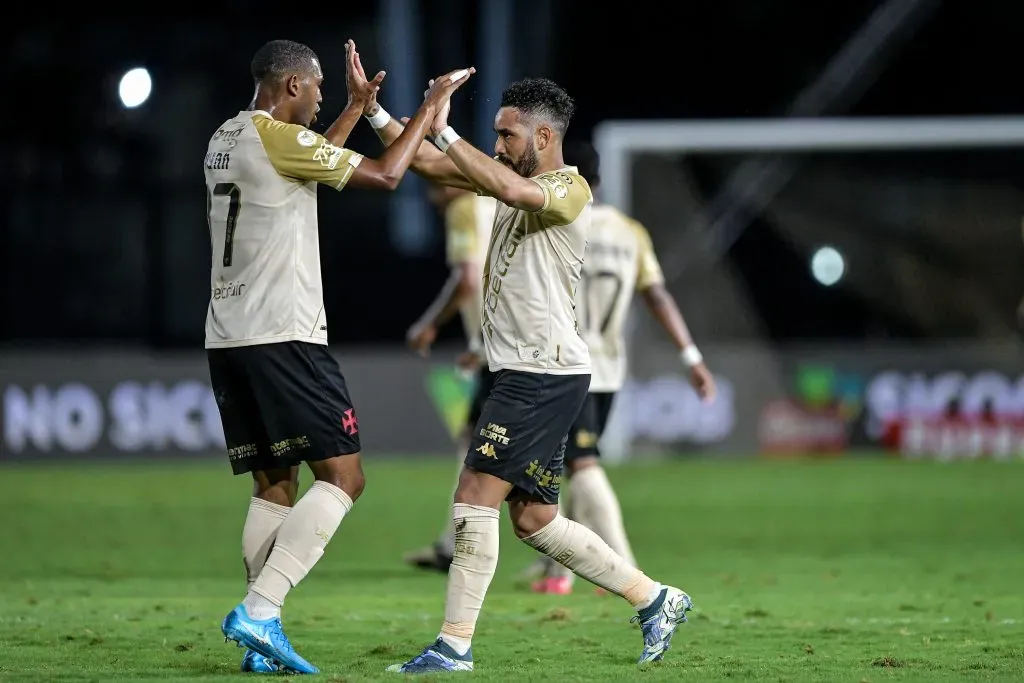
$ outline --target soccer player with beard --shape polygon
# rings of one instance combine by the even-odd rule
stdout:
[[[599,586],[627,600],[638,613],[644,643],[639,663],[661,659],[692,601],[682,590],[655,582],[616,553],[591,530],[558,514],[558,497],[567,435],[589,392],[591,366],[587,346],[577,330],[574,300],[591,223],[592,193],[585,179],[562,159],[562,142],[574,110],[574,102],[562,88],[547,79],[524,79],[505,89],[495,120],[495,160],[464,141],[447,122],[447,106],[435,117],[431,130],[436,148],[424,142],[412,165],[414,171],[432,180],[495,197],[498,202],[484,274],[482,319],[485,353],[494,380],[475,429],[453,502],[455,550],[448,577],[445,616],[438,637],[417,656],[389,670],[407,673],[473,670],[471,639],[498,560],[499,510],[507,501],[515,533],[523,542]],[[385,144],[393,144],[404,128],[373,100],[364,112]]]

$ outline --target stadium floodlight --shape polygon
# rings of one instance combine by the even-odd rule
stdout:
[[[120,80],[118,88],[119,97],[123,107],[130,109],[135,108],[143,104],[150,96],[152,89],[152,80],[147,68],[137,67],[126,72]]]
[[[811,272],[816,281],[827,287],[834,285],[841,280],[845,272],[845,261],[841,253],[832,246],[824,246],[816,250],[811,259]]]
[[[601,157],[601,171],[604,200],[628,213],[633,211],[631,192],[631,158],[639,153],[814,152],[842,151],[857,152],[892,150],[1016,147],[1024,146],[1024,116],[1000,117],[808,118],[760,119],[704,121],[694,120],[610,121],[599,124],[595,129],[595,146]]]

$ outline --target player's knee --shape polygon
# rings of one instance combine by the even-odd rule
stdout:
[[[358,454],[349,454],[309,463],[315,479],[332,485],[340,489],[354,502],[361,496],[366,484],[366,479]]]
[[[550,524],[558,514],[558,505],[548,505],[528,504],[526,505],[510,505],[510,515],[516,536],[521,540],[535,534]]]
[[[293,506],[297,497],[299,481],[297,467],[285,469],[253,471],[253,497],[261,499],[274,504],[286,507]]]
[[[460,475],[453,502],[458,503],[500,509],[509,489],[509,485],[496,477],[464,467]]]

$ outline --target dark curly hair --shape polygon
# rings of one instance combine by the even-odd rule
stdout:
[[[301,74],[310,72],[313,61],[319,62],[316,53],[309,47],[303,44],[288,40],[272,40],[263,45],[255,54],[251,62],[251,72],[253,79],[257,82],[270,82],[292,74]]]
[[[563,158],[567,164],[577,167],[579,172],[594,190],[600,182],[599,168],[600,164],[600,158],[598,152],[588,141],[569,141],[563,147]]]
[[[506,88],[502,94],[500,106],[516,108],[525,114],[551,124],[559,135],[564,136],[575,110],[575,103],[565,90],[551,80],[540,78],[528,78],[513,83]]]

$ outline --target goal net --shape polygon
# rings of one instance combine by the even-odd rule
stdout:
[[[601,156],[601,198],[641,221],[650,232],[671,290],[719,376],[723,400],[704,406],[684,387],[685,376],[668,340],[649,315],[633,315],[630,327],[631,377],[617,404],[602,449],[612,460],[636,453],[713,449],[738,456],[766,449],[878,447],[895,437],[897,450],[935,451],[954,437],[986,450],[976,426],[971,434],[922,436],[916,420],[934,420],[955,409],[973,419],[996,404],[1018,424],[1024,424],[1024,380],[1016,392],[1016,310],[1024,290],[1021,244],[1024,203],[1024,117],[953,119],[795,119],[706,122],[605,122],[596,131],[595,144]],[[794,398],[819,403],[820,414],[795,416],[778,404]],[[973,398],[962,394],[974,378],[987,372],[1004,378]],[[1024,429],[1004,424],[1001,442],[1024,445]],[[881,352],[865,348],[864,338],[893,340]],[[891,435],[894,421],[902,434],[917,434],[917,447]],[[885,369],[902,377],[902,384],[878,384]],[[953,374],[948,392],[934,388],[945,372]],[[808,342],[793,350],[793,336]],[[840,376],[845,372],[850,386],[843,390]],[[856,406],[843,405],[844,390]]]

